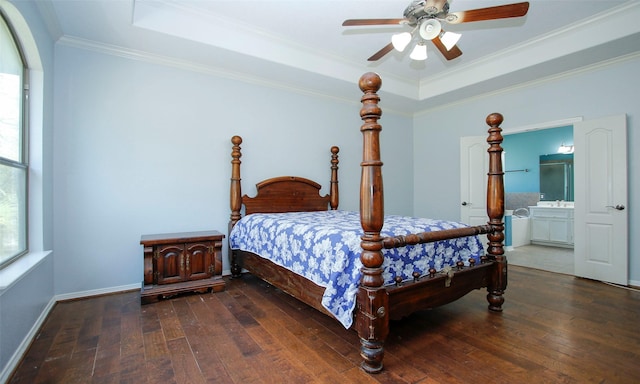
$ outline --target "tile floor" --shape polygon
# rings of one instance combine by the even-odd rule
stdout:
[[[514,265],[528,267],[553,272],[574,275],[574,256],[573,249],[538,245],[525,245],[506,252],[507,260],[510,265]]]

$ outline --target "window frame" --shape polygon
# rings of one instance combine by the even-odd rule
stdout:
[[[29,253],[30,249],[30,229],[29,221],[30,211],[30,189],[29,176],[30,172],[29,161],[29,104],[30,106],[29,93],[30,88],[29,73],[30,73],[24,51],[17,34],[8,17],[2,12],[0,12],[0,18],[8,30],[19,57],[22,67],[21,82],[21,99],[19,115],[20,115],[19,131],[19,160],[13,160],[0,156],[0,165],[9,167],[18,170],[24,174],[24,185],[18,186],[25,191],[22,195],[23,201],[18,203],[23,205],[24,209],[19,212],[21,216],[20,224],[24,235],[24,243],[17,252],[4,260],[0,260],[0,270],[6,267],[21,257]]]

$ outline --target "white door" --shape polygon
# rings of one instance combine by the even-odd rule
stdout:
[[[627,170],[626,115],[620,115],[589,121],[575,123],[574,128],[575,205],[574,212],[574,241],[575,275],[592,279],[626,285],[628,284],[628,239]]]
[[[471,137],[462,137],[460,142],[461,164],[461,177],[460,181],[461,187],[461,222],[474,226],[479,225],[485,225],[489,220],[486,209],[486,197],[489,166],[488,155],[487,150],[489,146],[484,136],[473,136]],[[486,250],[488,240],[484,235],[482,240]]]

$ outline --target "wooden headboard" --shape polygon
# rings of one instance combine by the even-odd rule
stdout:
[[[257,192],[256,197],[250,197],[247,195],[242,196],[242,202],[245,206],[245,214],[260,213],[275,213],[308,211],[321,211],[328,210],[330,199],[330,195],[320,196],[321,185],[311,180],[301,177],[285,176],[268,179],[256,184]]]
[[[260,213],[275,213],[311,211],[337,210],[339,201],[338,184],[338,156],[339,148],[335,146],[331,147],[331,166],[330,193],[324,196],[320,195],[321,185],[311,180],[302,177],[290,176],[281,176],[264,180],[256,184],[257,192],[256,197],[251,197],[241,194],[240,173],[242,137],[234,135],[231,140],[233,145],[232,152],[232,170],[230,194],[230,205],[231,211],[230,228],[241,218],[241,206],[245,205],[245,214]]]

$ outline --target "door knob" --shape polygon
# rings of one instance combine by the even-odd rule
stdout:
[[[620,211],[625,209],[625,206],[620,204],[613,206],[605,206],[608,207],[613,208],[617,210],[621,210]]]
[[[464,206],[471,205],[471,203],[467,203],[466,200],[464,203],[463,201],[461,205]]]

